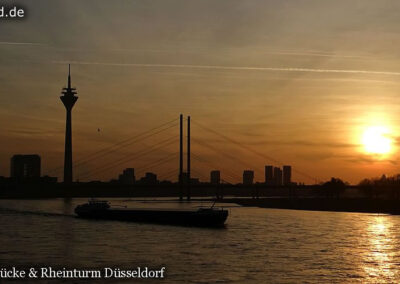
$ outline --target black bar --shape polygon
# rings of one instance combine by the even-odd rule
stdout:
[[[180,118],[180,157],[179,174],[179,178],[178,176],[179,182],[179,199],[182,200],[183,198],[183,116],[181,113]]]
[[[188,116],[187,121],[187,200],[190,201],[191,197],[191,168],[190,151],[191,151],[190,146],[190,116]]]

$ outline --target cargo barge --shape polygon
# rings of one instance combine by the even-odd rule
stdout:
[[[128,208],[112,207],[109,202],[105,201],[90,200],[89,202],[78,206],[74,209],[77,216],[81,218],[92,219],[113,220],[137,222],[187,226],[210,227],[223,227],[228,216],[228,210],[221,208],[216,208],[212,207],[208,208],[190,209],[186,210],[168,209],[132,209]]]

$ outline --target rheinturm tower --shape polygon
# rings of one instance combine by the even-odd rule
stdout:
[[[62,89],[62,95],[60,98],[64,105],[66,109],[66,121],[65,144],[64,168],[64,183],[72,183],[73,179],[73,174],[72,153],[72,130],[71,126],[72,120],[71,116],[72,112],[72,109],[78,98],[76,95],[77,94],[76,89],[71,87],[71,77],[70,66],[69,64],[68,81],[68,86]]]

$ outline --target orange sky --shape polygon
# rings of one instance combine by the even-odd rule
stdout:
[[[65,111],[59,97],[61,89],[66,83],[67,62],[72,62],[72,84],[77,87],[79,99],[73,111],[73,134],[74,160],[80,160],[91,153],[174,119],[181,113],[192,116],[192,120],[232,138],[263,155],[256,155],[192,124],[193,153],[205,161],[193,160],[194,175],[207,178],[212,167],[221,169],[223,178],[231,182],[239,181],[244,169],[251,168],[255,170],[257,180],[263,181],[263,165],[270,163],[268,156],[320,180],[335,176],[355,184],[363,178],[398,173],[400,61],[398,15],[400,8],[399,1],[319,1],[315,0],[287,1],[187,1],[179,0],[121,1],[90,0],[86,1],[36,0],[25,5],[29,16],[24,21],[0,22],[0,144],[0,174],[9,176],[9,158],[16,153],[36,153],[42,156],[43,173],[61,174],[48,171],[63,165]],[[112,169],[90,175],[86,178],[107,180],[116,176],[125,167],[135,167],[140,178],[147,166],[163,158],[172,160],[154,169],[162,177],[173,176],[179,161],[172,156],[179,149],[176,142],[139,158],[118,164],[118,160],[129,157],[158,142],[178,136],[176,127],[158,135],[82,165],[75,170],[75,178],[84,178],[86,173],[116,163]],[[360,144],[363,128],[376,124],[383,125],[391,129],[392,149],[390,155],[378,157],[364,153]],[[314,181],[295,173],[294,180],[309,183]],[[216,151],[203,147],[204,143],[210,144]]]

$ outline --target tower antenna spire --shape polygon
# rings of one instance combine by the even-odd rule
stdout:
[[[68,69],[68,88],[71,89],[71,82],[70,67],[70,63],[68,66],[69,71]]]

